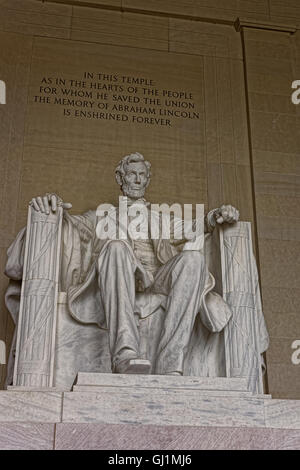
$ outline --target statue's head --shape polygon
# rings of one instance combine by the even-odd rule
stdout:
[[[125,156],[119,163],[115,171],[117,181],[120,186],[124,196],[127,196],[133,199],[138,199],[143,197],[146,189],[150,182],[151,172],[151,166],[150,162],[146,161],[140,153],[137,152],[132,154]]]

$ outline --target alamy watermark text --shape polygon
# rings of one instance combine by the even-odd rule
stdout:
[[[4,81],[2,80],[0,80],[0,104],[6,104],[6,85]]]
[[[6,346],[4,341],[0,340],[0,365],[2,365],[6,364]]]

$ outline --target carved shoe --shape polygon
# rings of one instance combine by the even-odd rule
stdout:
[[[119,363],[115,368],[115,373],[124,374],[148,374],[150,373],[151,365],[150,361],[141,359],[129,359]]]
[[[169,372],[164,374],[164,375],[173,376],[180,376],[184,375],[182,373],[177,371],[172,371],[174,372]]]

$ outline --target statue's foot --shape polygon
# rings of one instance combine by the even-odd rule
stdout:
[[[150,373],[151,365],[150,361],[141,359],[131,359],[120,362],[115,369],[115,373],[124,374],[148,374]]]
[[[181,376],[183,375],[182,373],[177,371],[172,371],[174,372],[169,372],[163,375],[177,376]]]

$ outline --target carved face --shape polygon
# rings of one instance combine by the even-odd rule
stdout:
[[[124,195],[134,199],[142,198],[149,183],[150,179],[148,175],[148,171],[146,165],[142,162],[132,162],[127,165],[126,169],[126,173],[122,179],[122,191]]]

